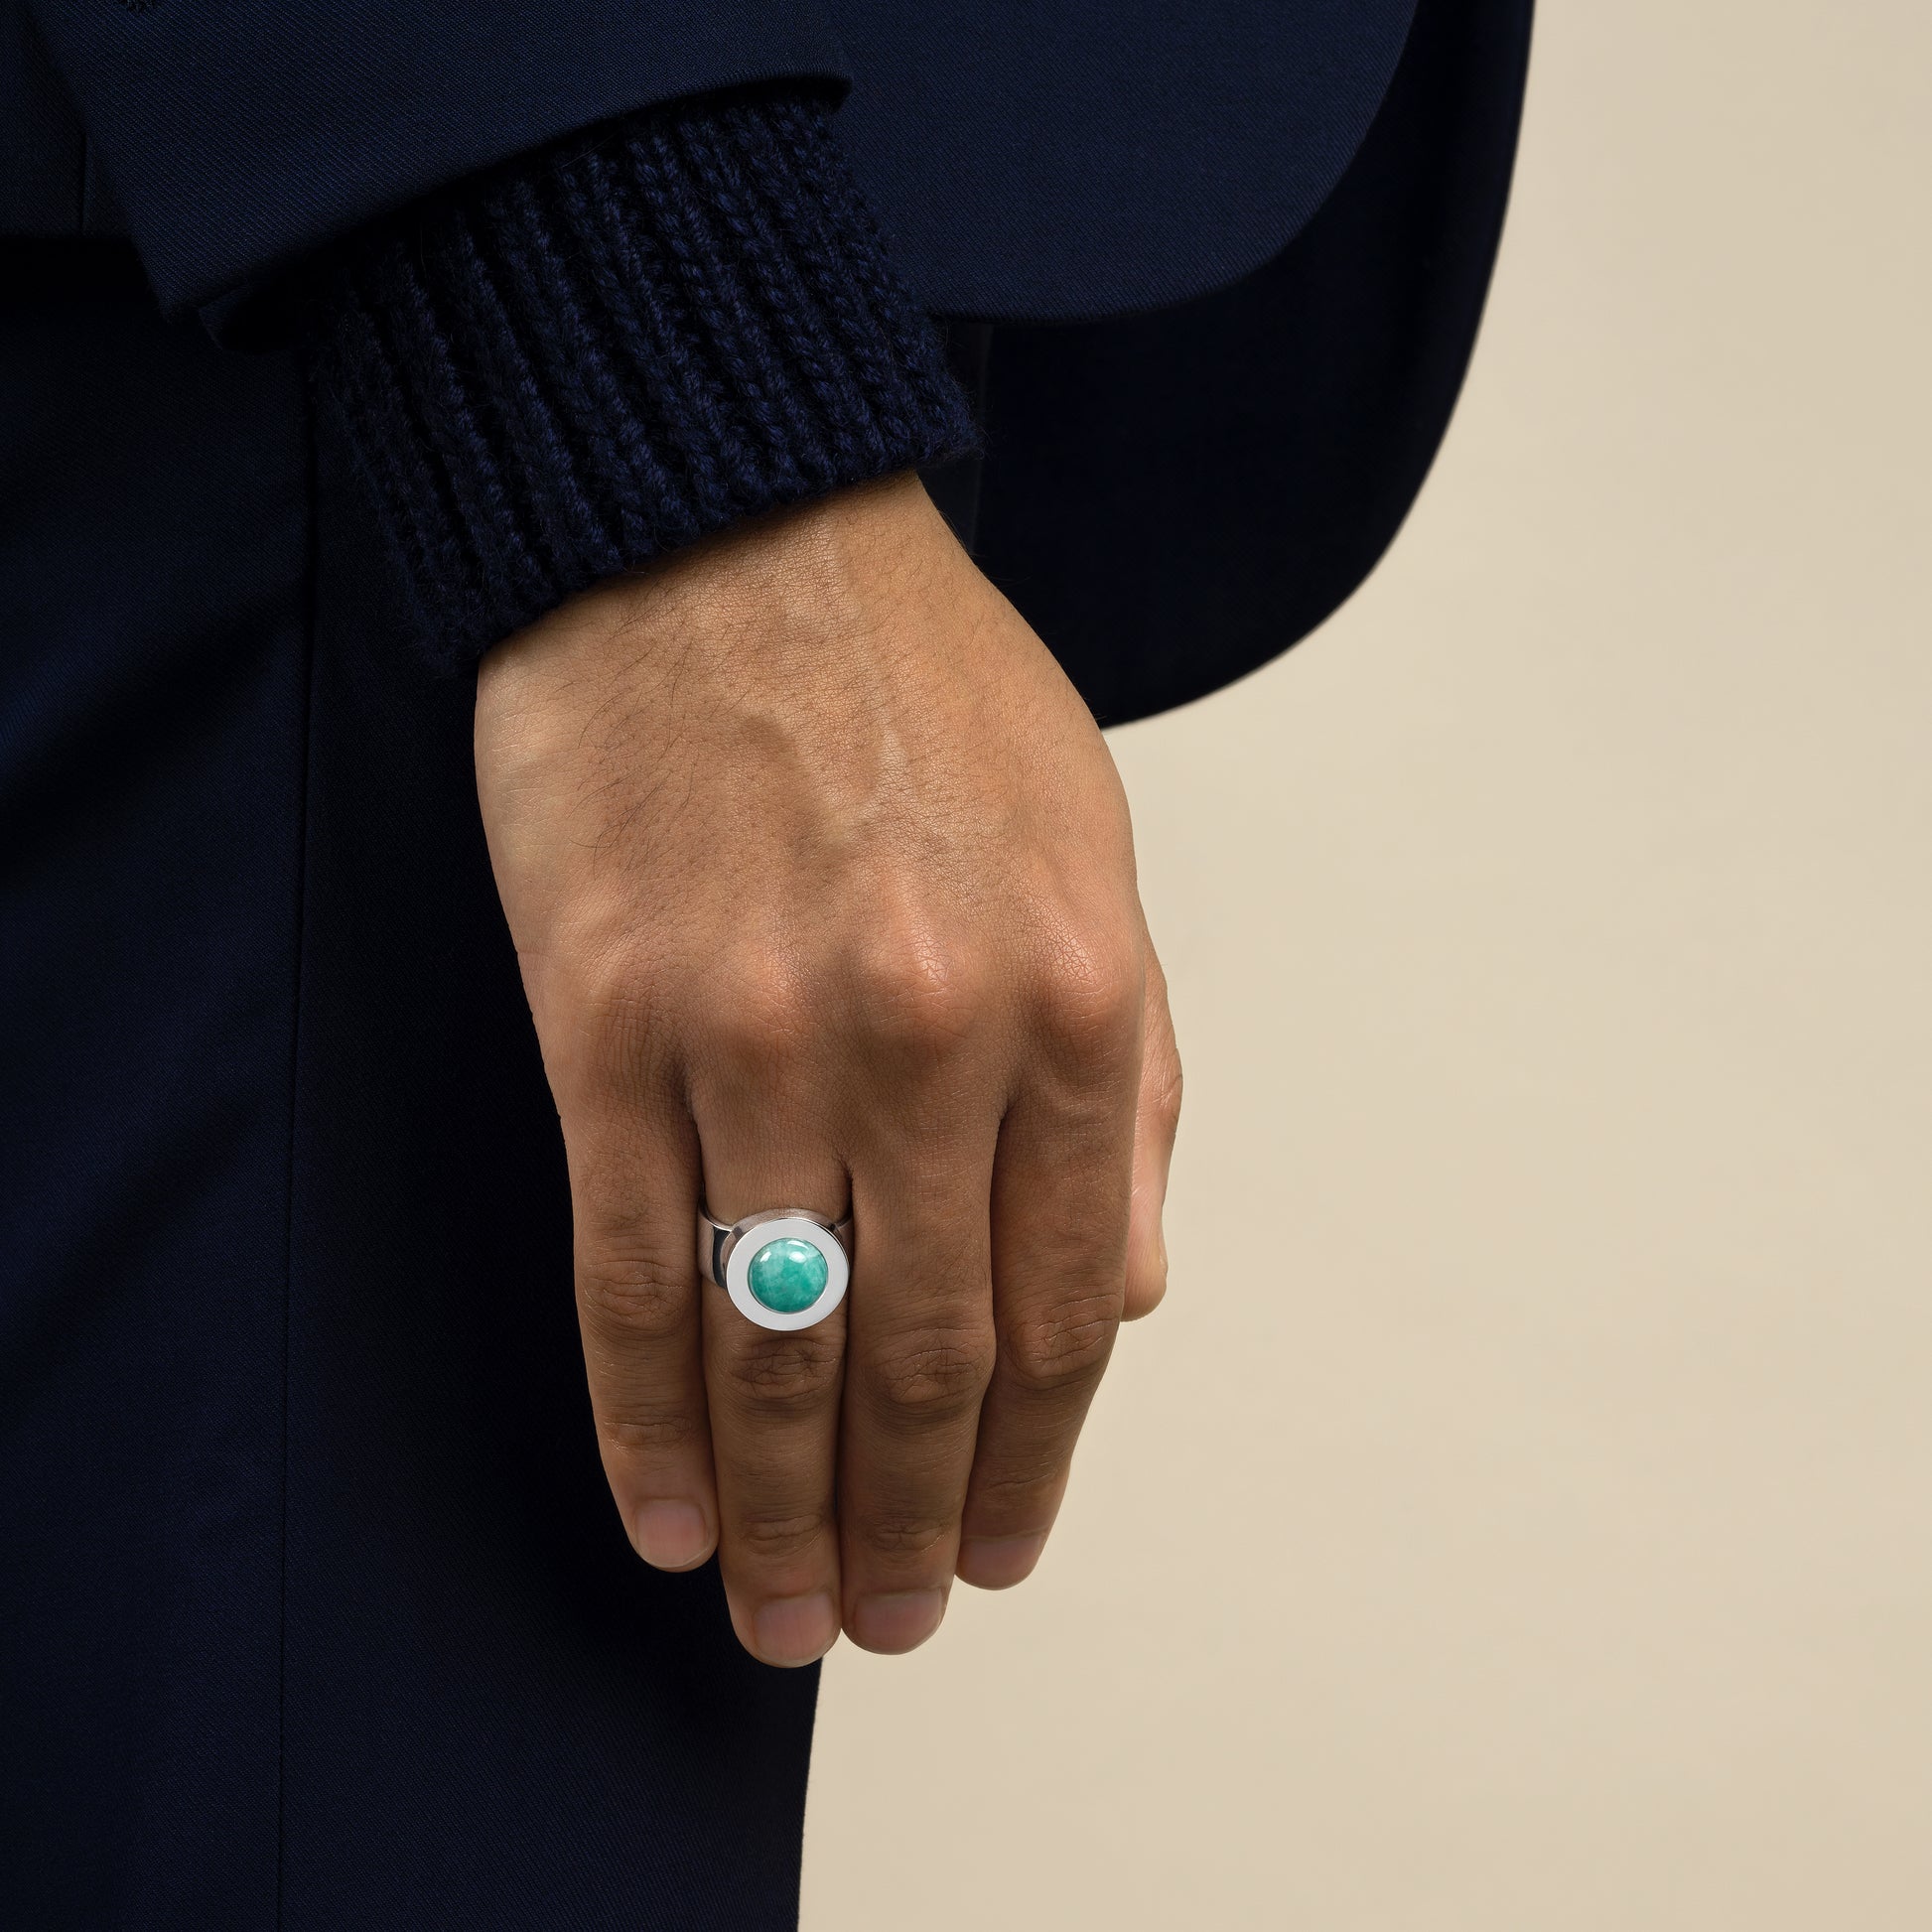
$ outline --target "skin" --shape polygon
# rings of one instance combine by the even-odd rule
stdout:
[[[806,1664],[844,1633],[875,1651],[910,1650],[937,1629],[953,1579],[1004,1588],[1034,1570],[1062,1497],[1075,1441],[1120,1324],[1161,1301],[1168,1271],[1160,1218],[1181,1088],[1165,988],[1137,896],[1128,808],[1111,756],[1084,706],[1039,640],[962,552],[915,479],[901,476],[743,526],[642,576],[601,586],[490,652],[479,678],[475,757],[489,849],[566,1140],[574,1209],[576,1289],[589,1383],[610,1487],[638,1556],[669,1571],[719,1558],[739,1638],[768,1664]],[[773,1205],[857,1217],[853,1287],[819,1326],[787,1334],[758,1329],[695,1273],[695,1211],[701,1198],[726,1222]]]

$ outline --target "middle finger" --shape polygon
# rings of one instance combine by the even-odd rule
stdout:
[[[998,1124],[989,1118],[984,1131],[935,1132],[929,1121],[903,1135],[890,1149],[854,1163],[855,1256],[839,1467],[841,1564],[845,1630],[860,1647],[883,1652],[908,1651],[933,1633],[942,1617],[957,1559],[960,1519],[972,1466],[980,1407],[996,1355],[991,1280],[990,1191]]]

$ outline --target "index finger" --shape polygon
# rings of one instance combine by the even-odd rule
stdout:
[[[699,1188],[697,1139],[681,1107],[667,1095],[660,1106],[613,1105],[608,1116],[578,1108],[563,1118],[573,1204],[576,1296],[588,1383],[606,1476],[636,1554],[657,1568],[685,1571],[703,1562],[717,1545],[718,1517],[704,1378],[694,1229]]]

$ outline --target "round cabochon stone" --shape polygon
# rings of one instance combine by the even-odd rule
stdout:
[[[793,1237],[769,1241],[753,1256],[746,1278],[752,1295],[760,1305],[778,1313],[798,1313],[810,1308],[824,1293],[829,1276],[826,1258],[811,1244]]]

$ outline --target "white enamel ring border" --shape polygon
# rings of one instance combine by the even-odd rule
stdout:
[[[717,1221],[701,1206],[698,1227],[698,1265],[702,1279],[724,1289],[739,1311],[755,1324],[772,1331],[797,1331],[823,1321],[842,1303],[849,1285],[853,1224],[850,1216],[831,1224],[800,1208],[781,1208],[760,1211],[728,1225]],[[827,1286],[810,1307],[792,1313],[765,1308],[750,1291],[749,1274],[752,1259],[770,1241],[793,1238],[815,1248],[826,1261]],[[759,1239],[745,1239],[755,1230]]]

